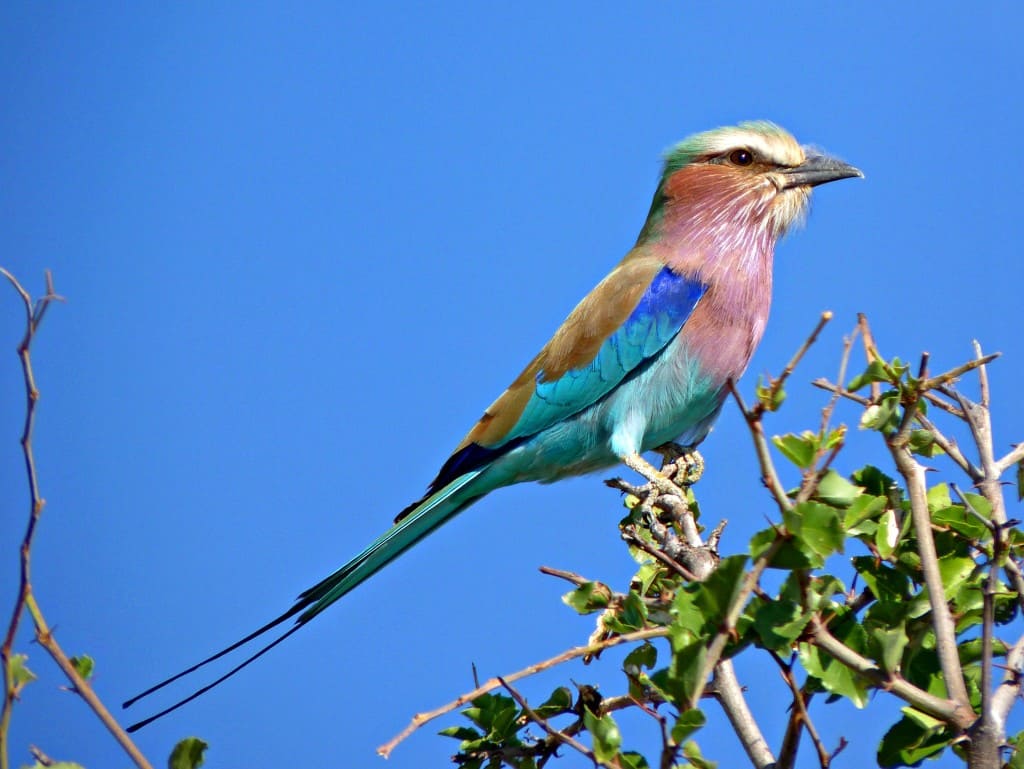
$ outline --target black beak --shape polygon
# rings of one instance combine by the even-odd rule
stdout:
[[[809,154],[804,162],[797,166],[786,170],[782,172],[785,180],[783,189],[801,186],[815,186],[845,178],[864,177],[863,173],[855,167],[837,159],[821,154]]]

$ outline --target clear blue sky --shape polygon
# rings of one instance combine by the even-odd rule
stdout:
[[[1006,356],[992,370],[1001,445],[1024,438],[1022,286],[1021,9],[1014,3],[913,5],[770,4],[463,4],[50,4],[7,2],[0,14],[0,262],[38,292],[46,266],[69,301],[49,314],[34,356],[42,398],[35,444],[47,507],[35,549],[35,587],[65,649],[97,658],[96,689],[111,705],[267,620],[389,525],[394,513],[417,496],[462,435],[574,306],[632,244],[646,214],[662,150],[689,133],[746,119],[766,118],[862,167],[868,178],[819,189],[808,225],[779,246],[772,320],[748,376],[780,368],[825,308],[838,318],[796,378],[774,432],[813,426],[822,397],[806,383],[835,371],[841,338],[866,311],[885,352],[913,356],[927,348],[936,368],[961,362],[975,337]],[[510,672],[582,641],[593,627],[560,603],[563,584],[536,572],[545,563],[623,586],[633,567],[616,533],[620,502],[596,477],[502,490],[474,507],[230,683],[139,734],[139,745],[159,766],[176,740],[195,733],[210,742],[210,767],[381,766],[373,750],[420,712],[470,689],[473,662],[482,676]],[[28,763],[27,744],[94,769],[128,764],[25,632],[19,642],[39,676],[14,714],[13,759]],[[22,332],[21,308],[12,290],[0,286],[0,486],[6,491],[0,533],[0,607],[10,606],[27,503],[18,444],[23,398],[14,347]],[[770,511],[740,419],[730,406],[704,447],[709,469],[698,490],[707,516],[731,519],[723,549],[739,552]],[[819,724],[832,746],[842,734],[853,742],[839,765],[863,766],[887,723],[877,713],[818,704]],[[760,656],[740,670],[772,744],[778,747],[787,699],[770,661]],[[452,716],[422,731],[395,752],[389,767],[443,766],[457,744],[433,733],[460,720]],[[618,656],[588,670],[573,668],[522,684],[527,697],[539,698],[571,674],[619,694]],[[712,756],[734,765],[738,750],[713,703],[711,724],[697,739]],[[858,443],[842,468],[867,458]]]

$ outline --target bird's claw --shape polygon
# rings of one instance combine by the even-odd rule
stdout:
[[[692,446],[684,446],[671,442],[655,448],[654,451],[662,456],[663,461],[661,472],[669,479],[681,487],[686,488],[691,486],[698,482],[702,476],[705,468],[705,460],[698,450]]]

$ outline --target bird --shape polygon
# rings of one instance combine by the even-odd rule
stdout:
[[[622,464],[654,482],[661,474],[641,455],[671,441],[694,447],[706,437],[723,405],[730,384],[744,373],[764,332],[771,302],[774,249],[779,239],[805,218],[814,186],[864,175],[857,167],[797,142],[792,135],[771,121],[751,121],[691,135],[668,150],[650,208],[634,247],[572,311],[547,343],[477,421],[442,466],[423,497],[400,512],[390,528],[339,569],[299,595],[290,609],[235,643],[124,702],[124,708],[245,645],[294,617],[293,626],[216,680],[160,712],[129,727],[132,732],[181,707],[246,667],[447,521],[495,489],[526,481],[550,482]]]

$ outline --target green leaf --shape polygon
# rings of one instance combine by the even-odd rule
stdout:
[[[1018,502],[1024,501],[1024,458],[1017,463],[1016,482],[1017,486]]]
[[[981,520],[971,513],[963,505],[951,505],[933,512],[931,517],[934,524],[938,526],[946,526],[972,541],[988,541],[991,537],[989,527]]]
[[[631,651],[625,658],[623,662],[623,668],[628,671],[642,668],[653,669],[657,661],[657,648],[649,642],[645,642]]]
[[[938,756],[949,744],[954,737],[940,727],[930,727],[923,725],[919,719],[910,717],[909,712],[913,711],[917,715],[924,716],[911,708],[907,707],[902,709],[905,715],[884,736],[879,746],[877,755],[879,766],[885,767],[909,766],[918,764],[926,758]]]
[[[774,553],[768,564],[769,568],[792,570],[793,569],[804,569],[823,565],[818,558],[810,558],[793,538],[769,528],[759,532],[752,537],[749,545],[751,558],[757,559],[761,557],[763,553],[773,546],[775,542],[780,536],[784,538],[784,542]]]
[[[683,755],[689,763],[697,769],[717,769],[717,762],[704,758],[696,742],[690,739],[683,746],[682,751]]]
[[[518,707],[512,698],[504,695],[488,693],[474,699],[471,706],[461,711],[465,716],[487,733],[503,732],[508,724],[513,721],[518,714]]]
[[[452,726],[439,731],[438,734],[442,736],[446,736],[454,738],[464,742],[468,740],[477,740],[482,736],[477,730],[464,726]]]
[[[859,429],[888,432],[895,428],[898,419],[899,397],[897,392],[893,391],[883,395],[879,403],[868,406],[862,415],[859,424]]]
[[[851,379],[847,386],[847,390],[854,391],[858,390],[868,384],[875,382],[893,382],[893,377],[887,366],[883,361],[876,359],[869,364],[865,371]]]
[[[782,655],[788,654],[810,619],[811,612],[804,613],[795,602],[787,600],[777,600],[764,603],[757,611],[754,618],[754,628],[760,639],[763,646]]]
[[[886,507],[888,501],[887,497],[863,493],[851,502],[844,515],[843,527],[849,535],[853,535],[860,532],[859,528],[862,523],[871,519]]]
[[[837,551],[841,551],[844,541],[843,529],[836,510],[818,502],[809,501],[798,504],[790,510],[784,511],[783,518],[788,532],[803,546],[802,548],[818,565],[823,564],[825,558]]]
[[[939,483],[927,489],[927,500],[929,512],[934,513],[939,510],[953,506],[947,483]]]
[[[867,682],[849,669],[816,647],[808,643],[800,643],[799,648],[799,655],[802,665],[809,674],[819,680],[828,692],[848,698],[855,706],[862,709],[867,705]],[[849,630],[842,634],[846,637],[838,639],[856,651],[862,652],[867,642],[863,628],[857,624],[850,624]]]
[[[642,755],[633,751],[628,751],[625,753],[618,754],[618,764],[624,769],[650,769],[650,765]]]
[[[716,569],[704,582],[699,584],[695,596],[695,603],[703,609],[706,620],[720,625],[740,590],[745,576],[746,556],[736,555],[722,559]]]
[[[26,654],[13,654],[9,661],[9,678],[13,692],[15,697],[19,696],[21,690],[29,683],[37,679],[37,677],[25,664],[28,658]]]
[[[168,769],[197,769],[204,764],[204,753],[208,746],[206,742],[196,737],[188,737],[176,743],[168,760]]]
[[[823,574],[819,577],[811,577],[804,582],[804,587],[799,586],[803,578],[795,574],[786,582],[786,587],[790,598],[810,611],[834,611],[835,603],[830,599],[835,595],[845,595],[846,589],[842,581],[829,574]]]
[[[573,707],[573,695],[569,688],[563,686],[554,690],[546,701],[533,709],[536,713],[542,717],[547,718],[571,711]]]
[[[863,487],[855,485],[834,470],[830,468],[819,482],[816,494],[817,498],[826,503],[845,509],[861,496],[864,491]]]
[[[671,739],[678,744],[682,743],[706,724],[706,718],[702,711],[697,708],[692,708],[681,713],[671,731]]]
[[[961,585],[972,573],[977,566],[972,558],[950,555],[938,558],[938,564],[947,599],[952,598],[959,589]]]
[[[780,408],[786,397],[785,391],[781,387],[773,393],[771,383],[764,381],[763,377],[759,376],[755,389],[755,395],[758,401],[767,412],[775,412]]]
[[[910,641],[902,627],[876,627],[871,629],[869,635],[879,648],[876,657],[884,670],[890,673],[899,672],[904,649]]]
[[[625,633],[641,629],[646,625],[647,615],[647,606],[636,592],[630,592],[617,608],[614,614],[606,614],[602,619],[606,628],[617,633]]]
[[[896,484],[893,478],[888,475],[875,466],[871,465],[866,465],[850,475],[854,483],[864,486],[867,492],[876,496],[887,496],[891,488]]]
[[[619,762],[623,769],[650,769],[649,765],[646,759],[642,754],[632,751],[627,751],[620,754],[619,758]]]
[[[562,599],[567,605],[575,609],[578,613],[583,615],[603,610],[609,605],[611,598],[611,592],[607,586],[601,583],[591,581],[583,584],[574,590],[565,594]]]
[[[671,661],[664,675],[660,677],[657,673],[651,677],[664,691],[669,699],[681,709],[692,705],[691,699],[696,691],[698,696],[702,690],[704,666],[706,660],[707,644],[704,639],[700,639],[674,650]]]
[[[852,559],[852,563],[860,576],[871,590],[880,603],[894,602],[899,603],[906,601],[910,595],[909,590],[910,584],[907,575],[883,563],[879,563],[876,559],[870,556],[859,556]]]
[[[93,658],[88,655],[70,657],[70,662],[76,671],[84,680],[88,680],[92,676],[95,665]]]
[[[944,454],[943,450],[935,441],[934,436],[931,431],[924,429],[915,429],[910,432],[908,444],[909,449],[914,453],[924,457],[932,457]]]
[[[783,455],[801,469],[808,469],[813,463],[818,453],[818,436],[810,431],[805,431],[799,436],[791,433],[781,436],[772,436],[772,442],[780,450]]]
[[[1010,738],[1006,741],[1013,747],[1013,752],[1008,762],[1005,766],[1005,769],[1024,769],[1024,731],[1023,731]]]
[[[622,742],[621,731],[610,714],[605,714],[599,718],[588,709],[584,709],[584,725],[591,734],[593,739],[593,748],[595,756],[601,761],[611,761],[617,754]]]

